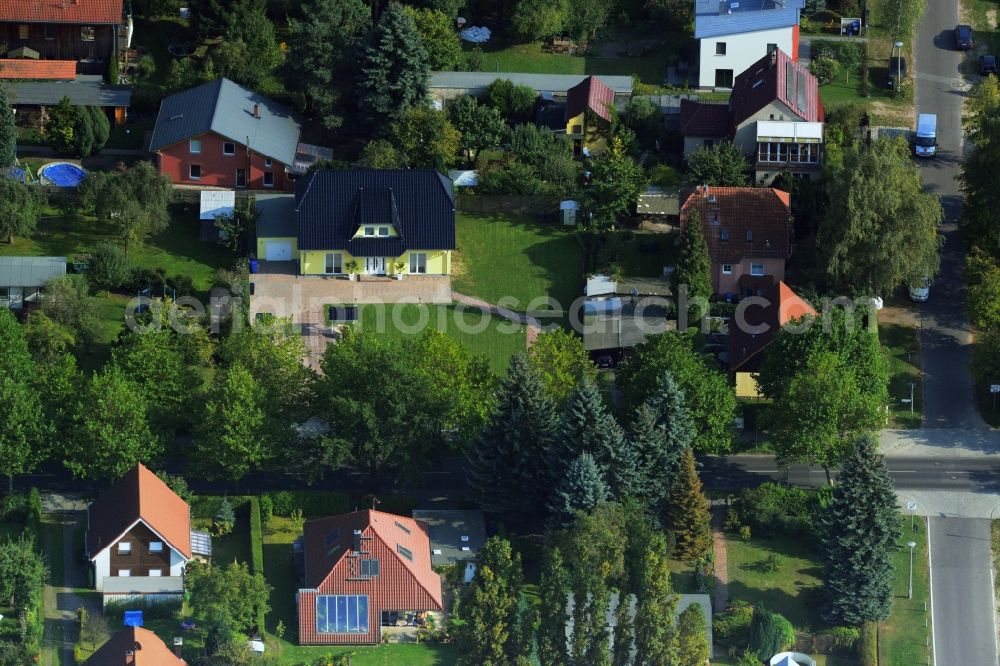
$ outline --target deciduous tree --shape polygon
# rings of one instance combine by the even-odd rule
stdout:
[[[677,597],[673,592],[669,567],[669,551],[662,533],[654,533],[646,547],[641,581],[636,587],[636,613],[635,628],[636,664],[678,664],[678,643],[675,622],[675,612]]]
[[[874,439],[865,437],[859,441],[852,455],[843,461],[831,504],[820,513],[818,528],[820,543],[819,552],[824,565],[824,591],[827,597],[826,616],[835,623],[855,626],[867,621],[882,622],[890,615],[894,575],[893,556],[901,526],[893,483]]]
[[[0,237],[14,245],[15,236],[27,237],[34,234],[41,211],[41,203],[36,191],[29,186],[13,178],[0,178]]]
[[[109,172],[96,172],[89,174],[80,187],[81,198],[85,207],[93,210],[100,220],[116,227],[124,245],[127,256],[130,245],[140,242],[146,234],[161,231],[169,224],[170,219],[167,208],[172,192],[171,183],[167,177],[158,173],[150,162],[142,161],[126,169]]]
[[[750,170],[750,164],[741,148],[730,142],[724,141],[709,147],[702,147],[691,153],[687,160],[687,182],[693,185],[726,186],[739,187],[748,185],[747,175]]]
[[[405,156],[408,166],[416,168],[436,168],[441,170],[454,163],[459,149],[461,135],[449,121],[446,114],[425,106],[414,106],[404,112],[390,127],[390,134],[395,144]]]
[[[635,347],[633,354],[620,366],[617,377],[618,384],[622,391],[626,406],[633,409],[646,400],[657,388],[664,372],[669,371],[685,399],[685,403],[694,422],[695,433],[692,445],[697,452],[722,453],[730,449],[733,439],[732,425],[736,404],[735,397],[723,374],[708,365],[704,357],[693,350],[691,337],[684,333],[669,333],[653,336]]]
[[[360,158],[361,165],[373,169],[395,169],[405,167],[405,156],[401,155],[399,151],[393,143],[385,139],[374,139],[366,144],[362,151]]]
[[[253,88],[259,87],[281,61],[281,53],[276,40],[274,25],[266,14],[265,0],[241,0],[228,17],[224,40],[211,55],[214,65],[219,73],[241,85]]]
[[[13,107],[10,103],[5,88],[0,85],[0,169],[5,169],[14,165],[16,157],[16,132],[15,117]]]
[[[646,188],[648,181],[642,168],[627,153],[624,144],[618,136],[611,139],[611,144],[605,152],[593,160],[591,171],[591,182],[588,193],[597,223],[603,225],[613,225],[620,217],[634,208],[640,195]]]
[[[29,350],[24,332],[9,309],[1,308],[0,313],[0,390],[0,455],[0,475],[7,476],[10,488],[13,477],[32,472],[39,463],[45,459],[47,451],[47,439],[52,427],[46,416],[38,387],[33,383],[37,377],[38,367]]]
[[[576,387],[583,382],[595,382],[597,374],[597,369],[584,348],[581,338],[560,328],[540,336],[532,345],[528,352],[529,361],[543,382],[546,392],[556,405],[562,405]]]
[[[697,603],[692,603],[680,613],[677,622],[678,646],[678,663],[685,666],[700,666],[708,662],[711,655],[711,647],[706,636],[707,626],[701,605]]]
[[[248,632],[256,628],[257,618],[269,611],[268,599],[271,589],[261,572],[250,573],[247,563],[234,562],[225,566],[190,562],[185,572],[185,588],[190,595],[189,602],[196,616],[205,622],[224,629],[230,640],[239,632]]]
[[[541,666],[566,666],[569,662],[567,647],[566,629],[568,620],[567,605],[570,588],[569,576],[564,563],[561,551],[556,545],[546,550],[542,567],[539,587],[540,601],[540,623],[538,633],[538,658]]]
[[[406,10],[413,20],[427,55],[428,65],[433,70],[451,70],[464,58],[459,36],[453,25],[452,18],[439,10],[407,6]]]
[[[69,153],[74,149],[79,116],[79,107],[74,106],[69,98],[64,96],[59,103],[48,109],[48,118],[44,127],[44,135],[46,142],[56,151],[62,153]]]
[[[359,58],[357,100],[359,113],[370,125],[383,125],[387,122],[400,118],[408,109],[425,103],[429,73],[428,57],[413,19],[399,3],[391,2],[367,37]]]
[[[479,104],[477,98],[467,94],[455,101],[449,109],[452,124],[461,134],[459,146],[465,153],[468,164],[474,165],[478,159],[481,150],[494,148],[500,145],[507,131],[507,127],[499,110],[494,107]]]
[[[218,375],[215,383],[206,398],[203,415],[199,421],[195,441],[195,454],[199,470],[205,478],[224,478],[238,482],[244,476],[252,470],[260,467],[272,454],[264,429],[266,416],[262,405],[266,398],[260,385],[247,369],[237,362]]]
[[[520,611],[520,587],[523,581],[523,574],[520,555],[513,552],[510,543],[497,536],[490,538],[479,553],[476,574],[472,582],[464,592],[461,606],[465,622],[458,635],[460,654],[458,663],[462,666],[479,666],[485,664],[497,666],[521,666],[530,663],[532,640],[530,625],[524,622],[529,613]]]
[[[162,452],[161,442],[149,427],[148,405],[139,386],[125,375],[118,366],[111,364],[92,376],[85,388],[76,408],[65,464],[78,477],[93,479],[118,479],[139,462],[149,464],[157,460]]]
[[[525,42],[532,42],[541,40],[560,34],[566,22],[569,11],[569,6],[567,0],[518,0],[511,21],[514,36],[518,39]]]
[[[825,177],[830,204],[817,232],[817,243],[823,254],[824,269],[831,284],[843,290],[858,293],[889,294],[903,284],[914,284],[926,277],[934,277],[939,267],[938,251],[942,241],[936,230],[943,216],[938,196],[924,193],[919,173],[910,156],[907,143],[899,137],[853,146],[845,150],[843,167],[833,170]]]
[[[485,104],[497,108],[510,124],[530,123],[533,119],[537,93],[529,86],[514,83],[508,79],[500,79],[494,81],[487,88],[482,99]]]

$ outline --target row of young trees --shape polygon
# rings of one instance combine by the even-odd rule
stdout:
[[[493,536],[480,552],[475,580],[459,595],[450,620],[460,649],[459,664],[471,666],[485,664],[517,666],[530,664],[533,651],[542,666],[581,664],[600,666],[629,666],[633,664],[702,664],[710,654],[703,611],[696,603],[676,617],[677,597],[672,589],[669,565],[671,547],[664,535],[652,526],[637,503],[602,503],[588,513],[581,513],[564,529],[548,534],[539,587],[540,605],[536,612],[521,602],[523,575],[520,555],[512,550],[509,541]]]

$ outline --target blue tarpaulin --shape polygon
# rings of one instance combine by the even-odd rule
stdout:
[[[124,611],[124,626],[135,627],[143,627],[143,613],[141,610],[131,611]]]

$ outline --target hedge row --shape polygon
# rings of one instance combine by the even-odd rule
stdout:
[[[264,496],[269,504],[274,515],[288,517],[295,510],[301,510],[304,517],[313,517],[326,516],[348,512],[350,504],[347,494],[329,491],[279,491],[274,493],[269,493]]]
[[[861,626],[860,636],[857,646],[860,666],[879,666],[878,651],[877,624],[873,622],[866,622]]]
[[[257,574],[264,575],[263,543],[262,524],[260,505],[260,501],[258,497],[251,497],[249,505],[250,538],[251,542],[251,571]],[[259,631],[263,631],[265,626],[265,616],[261,608],[258,612],[257,625]]]
[[[193,518],[212,519],[218,514],[222,501],[224,497],[220,495],[198,495],[191,501],[191,510]],[[250,501],[250,497],[246,496],[229,496],[228,500],[235,513]]]

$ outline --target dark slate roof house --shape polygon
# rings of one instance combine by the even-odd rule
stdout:
[[[299,250],[345,250],[354,256],[401,256],[406,250],[455,250],[455,203],[452,183],[449,178],[434,170],[319,170],[295,181],[296,225]],[[392,225],[398,235],[383,237],[354,237],[359,229],[366,225],[388,222]]]

